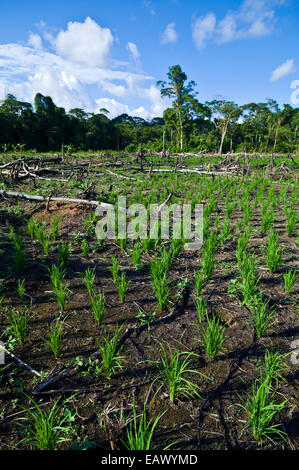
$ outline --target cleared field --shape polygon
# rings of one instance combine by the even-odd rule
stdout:
[[[148,448],[199,449],[298,449],[298,362],[295,342],[298,338],[298,220],[298,158],[285,155],[171,155],[166,159],[160,155],[79,154],[63,158],[52,155],[33,157],[3,156],[0,161],[0,227],[1,291],[0,296],[1,340],[6,349],[5,364],[0,366],[0,448],[69,448],[135,449],[137,440],[148,439]],[[95,203],[117,204],[118,195],[126,196],[128,205],[139,203],[147,208],[152,204],[203,204],[203,244],[200,250],[184,250],[185,240],[143,239],[96,240]],[[50,441],[34,432],[37,420],[47,419],[51,410],[60,428]],[[41,197],[45,200],[30,200],[27,196]],[[153,436],[145,435],[153,425]]]

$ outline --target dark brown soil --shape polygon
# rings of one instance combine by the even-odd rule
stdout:
[[[26,293],[25,302],[32,315],[29,326],[29,333],[23,345],[15,347],[14,354],[37,371],[67,370],[63,376],[33,396],[44,403],[53,403],[58,397],[65,398],[74,395],[67,407],[76,412],[73,425],[75,430],[71,441],[59,446],[68,450],[72,444],[88,439],[104,450],[119,447],[124,427],[119,410],[124,410],[126,417],[131,416],[133,402],[141,410],[145,402],[150,419],[166,411],[159,423],[155,437],[156,444],[175,442],[174,449],[258,449],[260,445],[253,439],[250,429],[245,428],[246,414],[238,405],[240,397],[245,397],[258,373],[256,365],[258,360],[263,358],[265,349],[270,348],[285,353],[290,351],[290,342],[298,336],[298,314],[294,305],[284,290],[282,276],[287,268],[296,266],[296,239],[281,235],[282,244],[285,248],[283,269],[273,275],[261,268],[260,287],[276,306],[274,324],[267,335],[258,340],[254,336],[248,310],[227,293],[229,280],[237,276],[235,253],[237,237],[226,241],[217,255],[218,264],[212,279],[204,288],[204,296],[208,301],[208,310],[214,312],[226,327],[225,350],[213,361],[206,357],[201,340],[200,328],[194,303],[195,292],[192,282],[182,289],[184,279],[192,281],[193,271],[199,266],[200,254],[196,252],[182,252],[170,269],[172,304],[164,311],[160,311],[152,292],[149,271],[150,255],[143,255],[143,269],[137,270],[127,252],[122,252],[116,242],[107,241],[87,258],[83,257],[80,247],[72,233],[84,232],[84,218],[93,213],[93,209],[72,204],[50,202],[50,211],[45,210],[45,205],[21,203],[22,217],[1,211],[0,224],[7,233],[7,223],[24,230],[23,219],[32,216],[49,226],[55,213],[60,221],[60,240],[72,242],[72,251],[67,269],[67,278],[71,294],[66,306],[63,349],[60,359],[55,359],[49,347],[43,340],[47,335],[47,326],[57,318],[58,308],[53,298],[54,293],[46,268],[57,261],[57,243],[53,242],[50,255],[45,257],[39,244],[25,235],[27,262],[24,273],[17,278],[6,272],[11,263],[8,240],[2,242],[2,268],[7,278],[5,285],[5,298],[0,315],[2,332],[7,326],[4,308],[20,306],[16,290],[17,279],[25,279]],[[12,449],[23,437],[16,420],[23,404],[29,405],[22,392],[30,395],[38,384],[35,375],[25,367],[7,356],[6,363],[7,367],[0,376],[0,449]],[[159,372],[153,361],[159,358],[160,345],[166,340],[173,349],[181,343],[181,350],[198,354],[191,366],[202,374],[189,373],[188,378],[198,385],[199,397],[181,397],[175,404],[171,403],[166,389],[157,379]],[[137,327],[123,342],[121,353],[123,357],[122,366],[109,380],[102,374],[91,373],[99,362],[99,355],[93,356],[93,369],[88,371],[88,366],[74,367],[75,358],[90,356],[98,351],[97,342],[102,340],[104,331],[114,333],[116,324],[123,325],[121,336],[127,328]],[[284,375],[286,380],[280,382],[278,391],[281,401],[287,399],[289,406],[279,417],[287,436],[286,442],[276,437],[276,444],[264,440],[263,449],[293,449],[299,446],[298,425],[298,369],[289,363],[290,368]],[[107,308],[101,328],[97,325],[91,313],[90,300],[81,275],[89,267],[95,267],[96,287],[105,291]],[[129,291],[124,303],[120,302],[110,271],[112,254],[120,257],[120,264],[130,282]],[[173,311],[171,319],[151,325],[150,330],[141,326],[136,315],[141,311],[149,315],[155,310],[158,319]],[[251,247],[258,251],[264,241],[261,237],[251,239]],[[176,295],[179,291],[184,294],[177,301]],[[298,294],[298,289],[292,292],[292,299]]]

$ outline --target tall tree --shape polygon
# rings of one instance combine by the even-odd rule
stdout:
[[[176,122],[179,139],[179,146],[182,152],[183,148],[183,128],[184,122],[190,118],[194,113],[199,112],[200,106],[196,98],[197,92],[194,91],[196,84],[193,80],[185,84],[187,76],[181,69],[180,65],[175,65],[170,67],[167,75],[168,77],[168,82],[164,81],[157,81],[155,85],[159,86],[162,97],[167,97],[173,100],[172,105],[176,114]]]
[[[221,154],[223,150],[223,145],[224,141],[229,125],[232,125],[236,123],[238,119],[242,114],[242,109],[235,103],[231,101],[221,100],[215,100],[206,103],[211,109],[214,116],[212,118],[215,128],[220,131],[220,141],[219,154]]]

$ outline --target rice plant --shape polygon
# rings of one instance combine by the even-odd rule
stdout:
[[[119,262],[115,256],[112,256],[112,267],[110,268],[111,274],[112,272],[113,281],[115,285],[119,282],[120,272],[119,266]]]
[[[259,362],[258,365],[261,373],[261,377],[267,379],[271,382],[275,381],[277,386],[279,380],[287,381],[281,374],[286,371],[290,368],[286,361],[291,352],[283,354],[279,353],[278,351],[274,352],[275,351],[266,350],[264,360]]]
[[[81,243],[81,250],[83,254],[83,256],[88,257],[89,255],[90,249],[88,241],[87,242],[86,238],[83,238],[82,242]]]
[[[123,358],[120,354],[122,347],[118,348],[118,344],[119,336],[122,326],[118,327],[117,325],[114,335],[111,337],[109,337],[105,330],[104,339],[101,343],[97,342],[101,357],[101,365],[103,372],[108,379],[113,375],[118,368],[123,368],[121,363]]]
[[[298,214],[295,208],[294,207],[290,207],[289,210],[286,211],[287,222],[286,223],[286,234],[289,238],[292,235],[295,230],[297,222],[298,222]]]
[[[120,277],[118,281],[117,280],[116,288],[120,299],[123,304],[130,284],[130,281],[127,281],[125,272],[122,272]]]
[[[50,247],[50,237],[46,232],[43,225],[40,225],[37,227],[36,236],[41,245],[45,255],[47,256],[49,255]]]
[[[69,288],[68,289],[68,284],[64,283],[61,283],[60,285],[54,288],[55,290],[55,299],[59,307],[61,313],[62,312],[66,309],[65,308],[67,299],[69,296],[71,292]]]
[[[205,283],[205,279],[204,275],[202,271],[201,271],[194,274],[194,279],[196,295],[199,296],[200,296]]]
[[[127,236],[126,238],[122,238],[118,239],[117,240],[122,251],[125,251],[127,247],[128,240]]]
[[[55,289],[59,287],[64,281],[66,273],[66,272],[62,267],[61,265],[54,264],[53,263],[49,269],[48,267],[48,273],[49,271],[51,281]]]
[[[247,202],[244,207],[244,212],[243,221],[245,226],[247,226],[249,223],[252,217],[252,207],[250,201],[247,201]]]
[[[133,247],[131,257],[134,264],[137,269],[140,269],[141,267],[142,249],[140,243],[135,242]]]
[[[47,410],[43,410],[32,398],[28,396],[33,409],[22,406],[22,409],[27,412],[28,416],[24,417],[18,418],[19,423],[22,427],[25,436],[19,443],[19,444],[23,443],[39,450],[56,450],[58,445],[58,444],[69,441],[71,440],[69,436],[72,430],[71,426],[67,424],[69,417],[67,414],[63,413],[64,405],[65,404],[59,405],[60,398]]]
[[[167,250],[164,246],[161,251],[161,261],[163,264],[164,269],[166,272],[169,271],[170,268],[173,260],[172,259],[172,253],[171,249]]]
[[[204,250],[203,256],[202,269],[204,275],[206,280],[210,279],[214,271],[216,262],[214,252],[210,250]]]
[[[91,298],[93,293],[95,278],[95,268],[87,268],[85,271],[83,276],[85,285],[86,285],[88,292]]]
[[[169,395],[169,399],[173,404],[178,400],[180,396],[193,397],[194,395],[199,396],[197,385],[186,377],[190,374],[195,374],[204,375],[197,370],[190,368],[193,360],[199,356],[192,352],[181,351],[181,345],[180,342],[176,350],[172,350],[169,344],[165,345],[159,342],[160,350],[160,359],[149,361],[156,365],[161,374],[156,380],[162,381],[162,383],[166,388]]]
[[[168,280],[166,275],[166,271],[163,274],[152,277],[152,288],[155,296],[162,311],[163,310],[164,310],[168,304],[170,300],[170,289]]]
[[[282,255],[282,251],[280,247],[278,236],[278,234],[279,233],[271,231],[268,236],[267,245],[266,261],[270,272],[273,273],[277,270],[281,263]]]
[[[68,243],[63,243],[58,246],[58,258],[59,262],[62,266],[62,267],[66,268],[68,264],[71,251],[71,245]]]
[[[273,424],[273,421],[279,412],[283,410],[287,407],[287,399],[281,403],[275,403],[276,395],[276,390],[272,391],[271,384],[267,379],[261,380],[255,379],[252,384],[251,390],[246,399],[240,398],[242,402],[237,405],[245,411],[248,417],[245,428],[251,428],[254,439],[261,445],[264,438],[268,439],[274,444],[273,436],[277,436],[281,438],[285,438],[285,433],[280,428],[280,424]]]
[[[274,211],[273,209],[268,207],[268,203],[267,203],[262,206],[262,214],[261,227],[261,231],[264,235],[265,234],[269,231],[272,226],[274,222]]]
[[[19,298],[21,302],[22,303],[23,303],[25,294],[25,280],[23,279],[22,281],[18,280],[17,287],[17,291]]]
[[[62,348],[63,336],[62,331],[63,325],[63,321],[59,320],[61,319],[56,319],[55,325],[51,326],[48,325],[48,339],[43,340],[50,346],[55,358],[57,358],[60,356]]]
[[[206,327],[202,327],[200,330],[203,338],[203,345],[206,355],[213,361],[217,355],[221,352],[225,340],[224,335],[226,327],[221,324],[220,318],[216,318],[213,314],[212,316],[207,316],[207,323]]]
[[[207,301],[204,301],[202,297],[198,298],[200,299],[195,299],[195,304],[197,312],[198,319],[200,323],[202,322],[207,314]]]
[[[33,239],[34,239],[37,233],[38,228],[40,224],[39,223],[36,219],[32,217],[27,223],[27,229],[29,234],[32,240]]]
[[[154,249],[155,245],[155,240],[148,237],[141,240],[142,245],[145,252],[146,253],[148,254]]]
[[[59,232],[59,221],[56,215],[54,215],[52,219],[51,228],[52,233],[52,237],[54,241],[57,240]]]
[[[263,300],[256,298],[255,305],[251,305],[250,312],[251,317],[257,337],[259,338],[264,335],[267,330],[273,326],[274,322],[272,321],[274,316],[274,312],[273,308],[269,308],[269,300]]]
[[[121,441],[127,450],[154,450],[158,448],[157,446],[153,446],[152,442],[155,429],[158,423],[166,411],[160,414],[154,419],[148,421],[147,416],[146,409],[144,405],[142,416],[137,416],[136,406],[134,401],[133,406],[133,418],[130,423],[127,427],[126,432],[124,437]],[[164,447],[164,451],[169,447]]]
[[[21,344],[23,343],[27,334],[28,330],[28,326],[29,314],[26,308],[23,307],[18,310],[12,308],[7,310],[5,314],[6,319],[7,319],[9,324],[10,330],[16,340]]]
[[[100,291],[97,295],[95,291],[93,291],[91,297],[91,306],[93,315],[95,319],[99,326],[101,325],[104,314],[106,309],[105,300],[105,295],[104,291]]]
[[[296,279],[296,271],[289,270],[283,275],[284,283],[284,288],[286,293],[288,293],[293,289]]]
[[[230,236],[231,232],[231,224],[230,219],[226,218],[224,221],[219,234],[219,239],[223,242],[227,240]]]
[[[180,252],[181,252],[182,246],[182,241],[181,239],[177,239],[173,238],[171,242],[171,250],[173,258],[177,258]]]
[[[161,259],[160,259],[155,256],[154,260],[150,263],[150,272],[152,281],[154,281],[154,279],[159,279],[163,276],[164,272],[164,265]]]

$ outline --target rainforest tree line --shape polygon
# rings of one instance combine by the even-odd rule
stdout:
[[[170,98],[172,105],[165,110],[162,117],[156,117],[149,121],[125,114],[109,119],[109,112],[102,108],[99,113],[88,113],[80,108],[71,109],[67,112],[53,102],[51,97],[37,93],[34,99],[34,104],[20,101],[10,93],[0,103],[0,151],[4,152],[21,149],[41,151],[61,151],[62,145],[69,150],[117,150],[136,151],[142,149],[160,151],[194,151],[227,153],[243,151],[250,152],[290,152],[294,153],[299,151],[299,108],[294,108],[287,104],[280,107],[276,101],[271,99],[261,103],[249,103],[241,106],[231,101],[220,99],[202,103],[197,99],[196,85],[194,81],[187,82],[187,77],[178,64],[169,68],[166,81],[158,81],[157,85],[160,89],[161,95]]]

